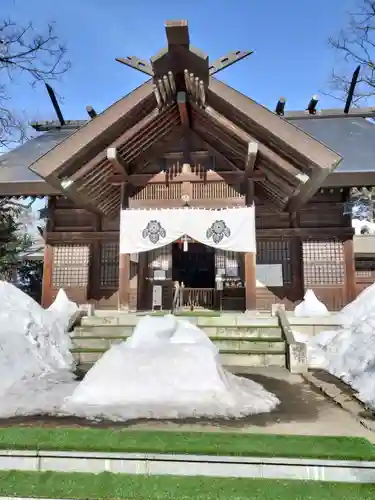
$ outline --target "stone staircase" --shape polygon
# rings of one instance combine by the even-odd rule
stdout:
[[[205,332],[219,349],[221,361],[224,365],[231,367],[270,366],[286,366],[286,349],[285,340],[277,317],[248,317],[242,314],[225,315],[215,317],[191,316],[184,318],[195,324]],[[72,333],[73,351],[78,367],[83,371],[87,371],[113,344],[121,342],[131,335],[141,316],[136,314],[114,313],[108,312],[108,316],[98,315],[82,318],[80,326],[75,327]]]
[[[334,315],[322,318],[297,318],[285,313],[281,316],[236,314],[225,313],[219,316],[185,316],[184,318],[195,324],[206,333],[219,350],[222,364],[228,367],[234,367],[238,373],[243,368],[265,366],[291,367],[291,349],[293,352],[293,331],[313,336],[322,331],[335,329],[339,327],[338,322]],[[97,311],[95,315],[83,317],[80,325],[75,327],[72,333],[73,353],[77,364],[80,371],[86,372],[113,344],[121,342],[131,335],[142,314],[128,314],[115,311]]]

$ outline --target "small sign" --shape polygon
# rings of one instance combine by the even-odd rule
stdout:
[[[132,253],[134,254],[130,254],[130,260],[131,262],[138,263],[139,261],[139,254],[137,253]]]
[[[154,280],[165,280],[166,278],[166,272],[167,271],[158,269],[159,270],[154,270]]]
[[[152,298],[152,306],[153,308],[158,307],[162,308],[162,286],[160,285],[153,285]]]
[[[260,288],[265,287],[283,287],[283,273],[282,264],[256,264],[256,286]]]
[[[162,260],[161,264],[161,268],[163,271],[167,271],[169,268],[169,263],[167,259],[163,259],[165,260]]]

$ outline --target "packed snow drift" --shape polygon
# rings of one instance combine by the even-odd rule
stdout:
[[[132,336],[126,341],[111,348],[91,369],[71,396],[66,399],[63,411],[75,415],[92,419],[106,419],[117,421],[144,418],[163,419],[197,417],[239,418],[248,415],[272,411],[280,401],[260,385],[250,380],[238,377],[224,370],[219,361],[218,351],[204,332],[189,322],[170,315],[163,317],[146,316],[140,320]]]
[[[65,396],[74,389],[72,371],[74,364],[70,349],[70,338],[67,332],[72,321],[78,313],[79,309],[74,303],[70,302],[65,293],[61,290],[49,310],[45,310],[31,298],[13,285],[0,280],[0,399],[0,418],[18,415],[25,415],[54,412],[62,403]]]
[[[318,299],[313,291],[309,289],[306,292],[303,301],[295,307],[294,314],[297,317],[306,317],[323,316],[327,316],[330,314],[327,308],[324,303],[323,303]]]
[[[309,339],[303,338],[299,333],[295,334],[298,341],[304,341],[308,343],[309,367],[314,368],[322,368],[341,379],[359,393],[358,397],[371,408],[375,408],[375,283],[366,289],[351,303],[344,307],[338,315],[339,322],[343,325],[340,329],[333,331],[325,331]]]

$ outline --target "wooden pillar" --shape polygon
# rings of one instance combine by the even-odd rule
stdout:
[[[42,294],[41,303],[42,307],[46,308],[50,306],[52,302],[52,286],[53,264],[53,248],[50,244],[45,244],[44,252],[43,269],[42,290]]]
[[[256,253],[245,253],[244,261],[245,275],[245,310],[256,310]],[[254,183],[252,179],[245,179],[246,185],[245,197],[246,205],[249,206],[253,205],[254,201]],[[255,219],[254,222],[255,225]]]
[[[344,255],[345,277],[345,298],[347,303],[348,303],[355,299],[357,295],[356,279],[355,262],[355,258],[353,244],[353,237],[351,237],[344,241]]]
[[[146,308],[146,302],[147,286],[146,288],[147,266],[148,262],[147,257],[147,252],[139,252],[138,269],[137,268],[138,275],[137,298],[137,309],[141,310]]]
[[[89,299],[96,296],[100,288],[100,276],[101,272],[100,267],[101,245],[100,241],[96,240],[91,244],[90,258],[89,275],[87,298]],[[96,233],[101,233],[101,216],[99,215],[93,214],[93,228]]]
[[[299,220],[299,215],[295,212],[291,212],[289,215],[289,224],[290,228],[295,230],[291,239],[291,262],[292,284],[293,290],[291,300],[295,302],[303,299],[305,291],[304,290],[303,262],[302,239],[298,233],[298,229],[300,225]]]
[[[256,310],[256,253],[245,253],[245,310]]]
[[[119,253],[119,279],[118,302],[118,310],[129,311],[130,287],[130,255]],[[121,186],[121,209],[125,209],[128,208],[129,197],[128,195],[127,184],[123,183]],[[120,230],[121,232],[121,225]]]
[[[56,197],[49,197],[47,203],[48,213],[48,217],[44,234],[45,243],[43,265],[42,292],[41,303],[44,308],[48,307],[52,304],[53,268],[53,248],[48,242],[48,234],[54,231],[55,225],[55,217]]]

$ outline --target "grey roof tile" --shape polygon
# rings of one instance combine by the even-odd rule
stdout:
[[[344,158],[335,172],[346,173],[375,172],[375,124],[363,118],[307,118],[303,119],[290,119],[292,123],[340,154]],[[76,129],[58,129],[46,132],[7,153],[0,156],[0,183],[39,182],[43,179],[30,170],[29,166],[73,133]]]
[[[65,139],[75,131],[74,129],[67,130],[59,129],[46,132],[28,141],[22,145],[0,156],[0,183],[25,182],[41,181],[40,177],[29,169],[29,166]]]
[[[292,123],[340,154],[344,158],[335,171],[338,173],[346,173],[375,172],[375,124],[364,118],[318,118],[294,119],[290,121]]]

